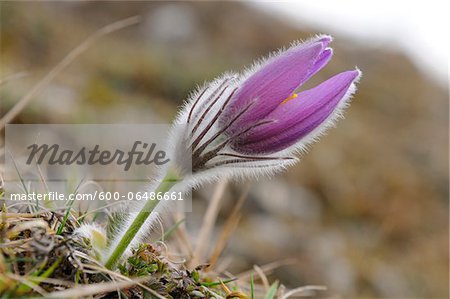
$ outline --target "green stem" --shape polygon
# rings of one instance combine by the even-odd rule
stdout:
[[[140,229],[152,212],[159,202],[157,199],[151,200],[149,198],[144,206],[133,221],[128,229],[122,237],[120,241],[105,264],[105,267],[109,269],[113,269],[125,251]],[[154,192],[156,195],[160,193],[165,193],[169,191],[180,179],[176,173],[169,171],[162,181],[159,185]]]

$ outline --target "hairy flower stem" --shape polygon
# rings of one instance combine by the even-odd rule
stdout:
[[[113,269],[129,245],[145,222],[160,201],[156,199],[152,200],[148,199],[146,203],[140,211],[125,233],[112,253],[105,264],[105,267],[109,269]],[[181,180],[177,173],[173,171],[169,171],[154,192],[157,195],[161,193],[163,194],[169,191],[175,184]]]

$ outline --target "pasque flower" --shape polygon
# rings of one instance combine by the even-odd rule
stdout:
[[[214,173],[213,169],[221,168],[216,174],[223,174],[226,167],[232,175],[259,172],[271,172],[281,169],[297,160],[292,154],[315,140],[338,118],[355,90],[355,83],[359,78],[361,73],[357,69],[340,73],[313,88],[295,93],[307,81],[330,62],[333,52],[328,46],[332,39],[328,36],[320,36],[307,42],[295,44],[285,51],[281,51],[256,64],[242,75],[228,74],[200,89],[178,118],[178,125],[186,124],[187,132],[184,133],[189,141],[182,146],[192,149],[192,162],[194,175],[209,170],[209,174]]]
[[[222,176],[254,176],[272,173],[283,169],[297,161],[294,153],[305,149],[307,145],[314,141],[342,115],[342,111],[348,104],[349,99],[356,89],[355,85],[361,74],[359,70],[346,71],[336,75],[313,88],[295,93],[299,88],[330,61],[333,51],[328,46],[332,39],[328,36],[319,36],[309,41],[295,44],[285,51],[281,51],[257,63],[242,75],[229,73],[201,87],[193,94],[176,119],[167,148],[172,163],[161,170],[160,184],[151,187],[151,191],[162,193],[172,190],[185,191],[187,187],[195,186],[206,180],[212,181]],[[121,232],[115,236],[107,253],[106,267],[113,268],[124,253],[146,234],[155,219],[155,210],[160,210],[164,202],[148,202],[138,209],[138,213],[130,214]]]
[[[228,136],[236,136],[230,143],[233,149],[239,152],[247,154],[269,154],[281,151],[293,145],[318,128],[332,116],[339,104],[348,98],[349,93],[353,92],[353,82],[361,75],[358,70],[348,71],[341,73],[322,83],[316,87],[297,94],[293,92],[327,64],[331,58],[333,52],[328,46],[331,39],[326,36],[313,41],[295,46],[268,61],[242,83],[221,116],[220,123]],[[242,113],[234,122],[228,122],[233,116]]]

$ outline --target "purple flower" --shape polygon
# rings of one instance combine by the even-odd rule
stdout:
[[[295,93],[295,91],[326,65],[331,59],[333,52],[328,46],[331,41],[330,36],[321,36],[307,42],[295,45],[270,57],[242,75],[228,73],[198,89],[192,96],[179,115],[175,123],[183,129],[172,134],[171,142],[175,159],[174,163],[178,169],[192,170],[192,181],[196,182],[224,175],[240,176],[267,174],[282,170],[298,160],[293,154],[315,140],[340,116],[355,88],[355,83],[360,76],[359,70],[342,72],[311,89]]]
[[[286,51],[272,57],[240,83],[220,117],[219,125],[230,139],[231,148],[241,154],[271,154],[289,148],[310,134],[321,130],[321,127],[326,127],[334,118],[354,90],[354,82],[358,80],[360,74],[359,70],[346,71],[335,76],[315,87],[298,93],[293,93],[328,63],[332,55],[332,49],[328,47],[332,39],[328,36],[322,36],[311,41],[291,47]]]
[[[339,116],[355,89],[354,84],[361,74],[358,70],[348,71],[339,74],[311,89],[295,93],[298,88],[328,63],[332,55],[332,50],[328,48],[331,38],[327,36],[322,36],[308,42],[296,45],[270,58],[243,75],[229,73],[205,85],[194,93],[180,112],[169,135],[167,148],[170,161],[162,166],[159,178],[153,182],[161,182],[152,188],[156,193],[175,192],[183,192],[206,181],[213,181],[224,176],[243,177],[265,175],[280,171],[299,160],[292,154],[316,139]],[[113,267],[124,251],[128,252],[146,233],[142,226],[151,227],[158,216],[154,213],[148,213],[155,210],[155,204],[150,201],[141,206],[139,214],[131,214],[127,217],[122,230],[114,237],[107,262],[107,267]],[[160,201],[156,206],[156,211],[161,210],[168,201]],[[93,236],[95,227],[86,228],[88,235]]]

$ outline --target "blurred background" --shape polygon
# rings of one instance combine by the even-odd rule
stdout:
[[[0,89],[2,115],[6,112],[71,50],[98,28],[128,16],[141,15],[143,19],[139,24],[109,35],[98,41],[50,84],[12,123],[165,123],[174,118],[177,108],[196,85],[212,79],[227,70],[240,71],[254,60],[298,39],[305,39],[322,32],[334,35],[335,58],[314,78],[315,83],[357,65],[364,74],[353,102],[342,121],[315,145],[296,167],[272,179],[229,184],[219,218],[226,219],[243,190],[250,188],[242,219],[223,255],[230,258],[227,270],[235,274],[253,266],[294,257],[298,262],[278,269],[270,276],[291,287],[313,284],[325,285],[330,289],[324,294],[342,298],[447,298],[449,278],[448,97],[447,58],[442,50],[449,49],[442,23],[444,10],[428,0],[422,7],[399,5],[382,1],[369,5],[367,1],[341,1],[339,6],[328,0],[318,4],[301,1],[288,3],[192,2],[4,2],[0,2],[0,78],[26,70],[29,76],[6,83]],[[194,212],[187,215],[189,231],[195,236],[203,217],[213,186],[206,186],[194,193]]]

